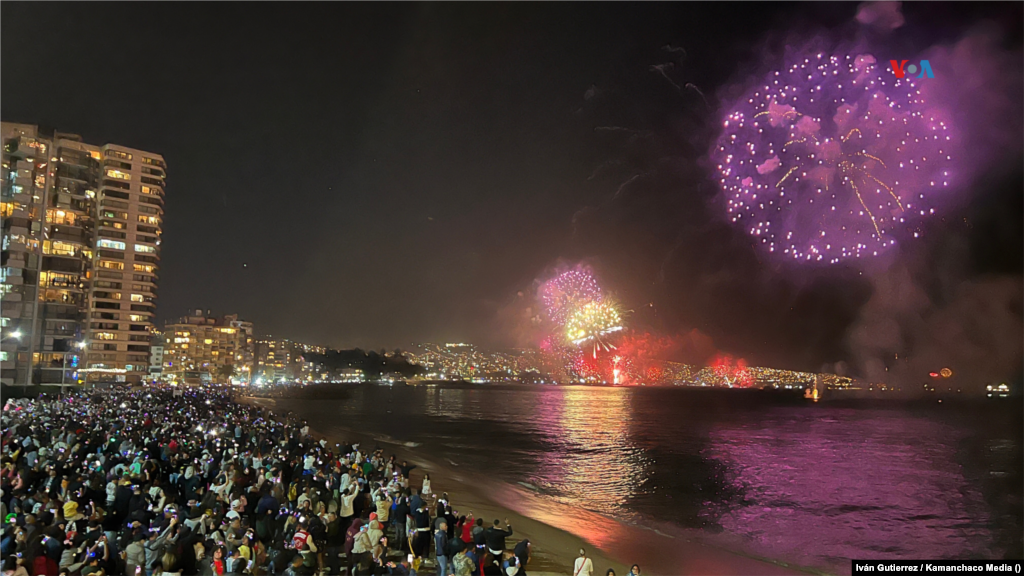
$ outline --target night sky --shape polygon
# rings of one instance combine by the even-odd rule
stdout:
[[[855,361],[849,333],[874,292],[871,278],[898,264],[917,274],[952,244],[962,247],[951,267],[958,283],[996,276],[1019,281],[1022,274],[1022,179],[1019,147],[974,186],[969,199],[934,220],[926,239],[868,270],[851,266],[791,268],[767,261],[742,232],[726,225],[706,159],[728,88],[761,65],[763,47],[814,34],[841,40],[856,35],[857,4],[581,4],[236,4],[2,3],[2,119],[52,126],[98,144],[109,142],[161,153],[169,164],[159,303],[160,325],[195,307],[252,319],[260,333],[337,347],[396,348],[422,341],[470,341],[492,346],[526,344],[518,320],[536,282],[560,263],[588,262],[630,311],[630,323],[670,335],[700,332],[718,348],[763,364],[811,370],[835,361]],[[880,53],[916,55],[936,44],[955,42],[984,19],[1007,31],[997,48],[1020,55],[1022,4],[910,4],[903,7],[906,25],[875,41]],[[920,281],[939,307],[944,271]],[[667,77],[650,67],[671,62]]]

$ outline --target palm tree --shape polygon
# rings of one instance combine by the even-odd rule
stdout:
[[[215,373],[226,381],[230,380],[230,378],[234,376],[236,372],[236,367],[232,364],[225,364],[225,365],[218,367]]]

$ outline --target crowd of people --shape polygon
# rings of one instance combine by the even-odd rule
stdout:
[[[446,494],[431,495],[429,479],[424,478],[425,495],[410,484],[411,465],[355,445],[329,445],[325,439],[314,439],[304,422],[233,402],[219,394],[151,389],[144,392],[110,392],[95,396],[7,402],[2,415],[3,434],[0,455],[0,551],[5,559],[5,576],[160,576],[306,576],[332,574],[408,576],[423,568],[442,576],[524,576],[531,555],[528,539],[509,546],[513,530],[507,523],[457,516]]]
[[[414,466],[357,444],[329,444],[325,438],[314,438],[305,422],[258,407],[233,402],[229,396],[210,391],[152,389],[140,391],[116,390],[49,399],[11,400],[4,405],[0,473],[0,516],[3,520],[0,548],[4,575],[25,576],[52,575],[173,575],[274,574],[299,575],[342,574],[404,575],[427,572],[445,576],[526,576],[531,556],[530,540],[513,541],[514,531],[507,521],[488,521],[455,511],[446,493],[434,494],[427,475],[417,489],[409,478]],[[590,576],[592,565],[575,576]]]

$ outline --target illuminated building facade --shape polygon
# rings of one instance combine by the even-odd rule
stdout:
[[[0,343],[0,380],[9,384],[70,384],[90,371],[107,372],[114,380],[140,381],[148,373],[153,309],[155,305],[164,184],[164,162],[160,155],[109,144],[101,146],[84,143],[81,137],[25,124],[0,123],[3,151],[2,184],[0,188],[0,216],[3,220],[2,267],[0,273],[3,339]]]
[[[245,362],[253,357],[251,334],[251,323],[240,321],[235,314],[216,319],[208,311],[205,315],[202,310],[194,310],[192,314],[182,318],[176,323],[169,323],[164,327],[163,374],[165,379],[184,381],[186,372],[208,373],[213,382],[226,382],[231,378],[246,382],[252,366]]]
[[[125,370],[125,379],[130,382],[142,380],[149,375],[151,338],[156,301],[162,227],[166,164],[160,155],[114,145],[102,146],[102,161],[99,192],[97,196],[95,259],[90,305],[89,348],[88,364],[90,369],[106,369]]]
[[[294,345],[289,339],[276,339],[271,336],[256,340],[256,358],[255,375],[257,379],[267,383],[291,379],[296,375],[293,365],[293,358],[297,359],[299,355],[295,353]]]
[[[163,372],[164,358],[163,354],[165,346],[164,337],[162,333],[154,329],[151,334],[152,334],[150,354],[149,379],[153,381],[157,381],[161,380]]]
[[[253,324],[249,321],[239,320],[236,314],[224,317],[229,322],[229,326],[238,330],[238,337],[240,345],[240,349],[236,356],[236,378],[240,381],[247,383],[251,382],[253,366],[255,365],[255,341],[253,333]]]

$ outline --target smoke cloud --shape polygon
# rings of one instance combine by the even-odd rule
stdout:
[[[860,5],[855,19],[861,24],[872,27],[880,31],[887,32],[903,26],[905,20],[901,10],[902,2],[868,2]]]
[[[918,385],[930,380],[929,374],[948,366],[955,376],[947,384],[968,392],[983,392],[985,385],[1020,376],[1024,354],[1024,279],[1018,274],[979,274],[972,271],[970,250],[956,246],[963,240],[954,239],[940,247],[941,257],[923,250],[903,250],[891,266],[871,277],[873,294],[849,329],[847,339],[856,373],[872,382],[887,382],[915,390]],[[954,43],[934,46],[922,52],[921,59],[929,59],[936,77],[920,83],[923,96],[950,111],[961,134],[959,187],[956,192],[957,204],[966,205],[1012,170],[1020,170],[1022,123],[1021,104],[1023,100],[1021,70],[1024,65],[1021,52],[1002,49],[1002,34],[994,23],[983,23]],[[856,18],[862,23],[877,27],[902,22],[898,3],[863,4]]]

